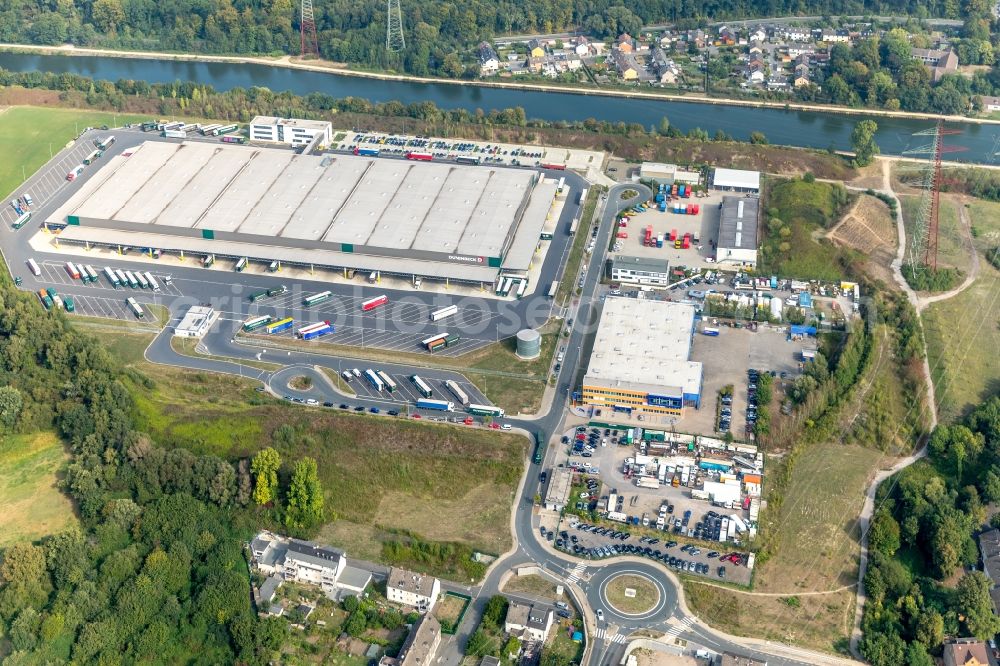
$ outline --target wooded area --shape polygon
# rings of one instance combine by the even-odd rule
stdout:
[[[481,40],[504,34],[546,33],[584,27],[592,34],[602,37],[637,31],[640,25],[676,21],[681,25],[757,16],[869,14],[962,18],[962,8],[957,0],[860,2],[856,0],[765,0],[761,2],[667,0],[663,2],[640,0],[624,7],[611,0],[544,0],[456,3],[434,0],[402,3],[407,48],[400,59],[385,52],[385,4],[374,0],[352,3],[341,0],[320,0],[314,4],[321,55],[330,60],[401,70],[418,75],[460,76],[465,71],[457,53],[467,51]],[[204,2],[188,0],[96,0],[82,4],[30,1],[7,4],[0,12],[0,41],[54,44],[69,42],[82,46],[203,53],[299,53],[299,4],[290,0],[274,0],[262,3],[222,0]]]

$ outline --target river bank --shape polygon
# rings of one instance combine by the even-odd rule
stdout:
[[[557,93],[644,100],[764,109],[838,114],[848,116],[880,117],[913,120],[927,120],[986,125],[1000,125],[1000,120],[984,118],[826,105],[710,97],[705,95],[685,95],[617,89],[604,89],[581,86],[569,86],[503,81],[471,81],[433,77],[424,77],[349,69],[347,65],[323,61],[319,64],[299,60],[292,56],[273,57],[261,56],[236,56],[119,50],[79,47],[69,44],[56,47],[9,43],[0,43],[0,52],[14,52],[64,56],[88,56],[182,62],[208,63],[246,64],[403,83],[435,84],[520,91]]]

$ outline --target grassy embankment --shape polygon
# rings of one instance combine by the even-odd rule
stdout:
[[[562,279],[557,290],[556,302],[566,307],[577,292],[577,274],[586,255],[584,250],[591,237],[590,228],[603,188],[596,186],[590,188],[578,228],[578,232],[573,240],[569,256],[566,263]],[[544,284],[539,286],[544,289]]]
[[[689,606],[710,624],[731,633],[784,641],[830,652],[845,653],[852,625],[857,577],[858,540],[857,519],[868,483],[877,470],[891,465],[898,455],[912,446],[915,431],[921,428],[919,411],[911,407],[902,374],[894,358],[894,342],[886,326],[875,329],[871,366],[864,372],[853,395],[840,409],[834,437],[807,447],[798,455],[785,488],[768,557],[754,571],[753,590],[770,596],[746,594],[689,580],[684,582]],[[871,255],[881,257],[885,265],[871,266],[872,258],[861,264],[874,278],[885,275],[895,249],[887,207],[879,207],[861,217],[854,209],[835,239],[849,248],[859,249],[880,239],[878,252]],[[770,478],[774,479],[781,460],[769,461]],[[765,494],[770,495],[776,489],[765,483]],[[865,233],[855,233],[857,224],[865,227]]]
[[[0,448],[0,548],[22,540],[34,540],[70,527],[75,521],[73,503],[58,489],[58,482],[69,455],[53,432],[36,432],[2,437]],[[17,190],[23,181],[50,159],[50,150],[55,153],[87,126],[99,126],[113,123],[113,115],[109,113],[18,107],[4,110],[0,115],[0,143],[9,159],[0,162],[0,192],[5,194]],[[120,114],[119,121],[127,122],[131,118]]]
[[[839,280],[845,278],[845,268],[853,259],[851,252],[819,238],[825,230],[832,226],[849,200],[849,196],[842,186],[816,181],[793,180],[789,181],[767,181],[765,194],[761,201],[763,207],[759,273],[806,279]]]
[[[923,318],[928,350],[928,359],[939,405],[939,418],[945,422],[952,421],[968,412],[988,395],[996,393],[1000,385],[1000,372],[996,352],[1000,347],[1000,273],[986,258],[986,252],[1000,245],[1000,203],[977,201],[971,203],[968,212],[973,232],[973,242],[979,255],[980,267],[978,277],[969,288],[956,296],[930,305],[924,310]],[[943,231],[945,218],[942,214],[941,225]]]
[[[35,539],[64,530],[75,523],[73,506],[70,500],[57,486],[69,456],[62,443],[53,432],[41,432],[25,435],[8,435],[0,438],[0,548],[17,542]]]
[[[4,111],[0,119],[0,142],[9,158],[0,162],[0,195],[12,192],[24,181],[24,177],[32,174],[50,159],[50,151],[53,156],[86,127],[110,126],[116,119],[119,124],[140,121],[144,116],[53,108],[13,107]]]
[[[460,580],[469,576],[465,558],[470,548],[490,553],[504,552],[510,546],[509,521],[514,492],[523,467],[527,443],[522,437],[490,431],[302,407],[274,400],[253,390],[251,382],[234,377],[155,366],[143,360],[142,353],[149,341],[149,335],[111,334],[101,338],[126,364],[139,372],[132,380],[138,426],[165,446],[181,446],[197,452],[229,457],[248,455],[270,444],[288,461],[307,455],[317,458],[328,511],[336,519],[321,530],[318,539],[343,547],[353,557],[387,561]],[[409,550],[393,550],[391,542],[412,543],[411,536],[430,545],[433,555]],[[291,430],[275,433],[286,424]]]

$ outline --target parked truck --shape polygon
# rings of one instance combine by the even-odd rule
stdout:
[[[635,482],[636,486],[641,488],[658,489],[660,484],[659,485],[659,481],[656,477],[648,476],[641,476],[637,477]]]

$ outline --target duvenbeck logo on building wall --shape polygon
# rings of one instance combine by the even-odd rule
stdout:
[[[448,259],[452,261],[468,262],[473,263],[484,263],[484,257],[463,256],[455,255],[449,255]]]

